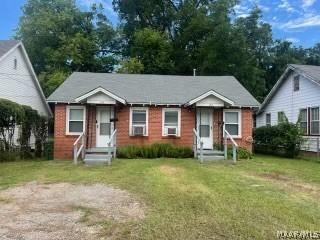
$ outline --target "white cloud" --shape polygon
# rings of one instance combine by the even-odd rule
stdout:
[[[286,38],[286,40],[292,43],[297,43],[301,41],[297,38]]]
[[[281,2],[278,6],[278,8],[279,8],[286,10],[288,12],[294,12],[295,10],[291,5],[288,0],[281,0]]]
[[[310,14],[293,20],[291,20],[281,26],[282,29],[292,29],[309,27],[320,26],[320,15],[310,15]]]
[[[311,7],[316,1],[317,0],[302,0],[302,7],[305,8]]]

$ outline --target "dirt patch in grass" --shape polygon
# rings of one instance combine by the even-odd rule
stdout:
[[[182,173],[182,169],[180,168],[168,165],[161,165],[160,168],[160,172],[167,175],[176,175]]]
[[[268,173],[259,173],[252,176],[257,177],[265,179],[276,184],[278,184],[282,186],[295,192],[306,193],[304,194],[310,195],[314,197],[320,197],[320,188],[317,186],[307,183],[299,182],[287,176],[283,175],[279,173],[270,172]]]
[[[120,224],[128,222],[143,220],[145,214],[144,205],[132,196],[128,192],[104,185],[100,184],[92,185],[76,185],[67,183],[47,184],[42,184],[35,182],[1,191],[0,192],[0,199],[6,199],[6,201],[1,201],[0,208],[0,239],[7,240],[19,239],[28,240],[61,240],[65,239],[72,240],[77,240],[106,239],[101,236],[102,225],[107,221]]]

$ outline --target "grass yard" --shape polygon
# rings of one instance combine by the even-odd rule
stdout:
[[[106,219],[102,232],[104,236],[111,236],[115,239],[259,239],[276,239],[276,230],[320,230],[320,164],[315,162],[302,160],[294,160],[265,156],[256,156],[255,159],[239,161],[237,165],[221,162],[217,163],[201,164],[191,159],[120,160],[115,160],[111,166],[87,167],[82,165],[74,166],[71,162],[63,161],[41,161],[5,163],[0,164],[0,189],[33,181],[44,183],[53,183],[64,182],[88,184],[103,183],[128,191],[146,204],[146,216],[143,220],[126,223],[115,223]]]

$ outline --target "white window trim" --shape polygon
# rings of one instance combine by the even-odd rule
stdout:
[[[300,108],[298,114],[298,119],[299,119],[301,111],[302,110],[306,110],[307,112],[307,121],[306,119],[307,126],[306,133],[303,135],[308,135],[309,131],[309,126],[310,128],[309,123],[309,108],[307,107],[305,108]],[[311,122],[310,123],[311,125]],[[311,129],[310,130],[311,132]]]
[[[271,121],[272,123],[272,115],[269,111],[267,114],[266,112],[265,118],[265,122],[266,124],[264,125],[268,126],[272,126]],[[270,124],[267,123],[267,117],[268,113],[270,116]]]
[[[293,78],[293,92],[297,92],[300,91],[300,75],[295,75]],[[295,89],[295,84],[296,80],[298,83],[298,89]]]
[[[177,111],[178,113],[178,122],[177,137],[180,137],[181,135],[181,108],[162,108],[162,135],[163,137],[167,137],[168,136],[165,132],[165,112],[173,111]]]
[[[315,107],[311,107],[310,110],[310,135],[312,136],[316,136],[320,134],[320,128],[319,130],[319,134],[313,133],[312,132],[312,122],[319,122],[319,128],[320,126],[320,107],[318,106],[313,106]],[[312,109],[314,109],[317,108],[319,109],[319,120],[312,120]]]
[[[84,106],[72,106],[68,105],[67,107],[66,105],[66,135],[79,135],[83,133],[81,132],[70,132],[69,129],[69,123],[70,117],[69,119],[70,114],[70,110],[73,109],[82,109],[83,111],[83,129],[85,132],[86,115],[86,107]]]
[[[234,138],[242,138],[242,113],[241,109],[224,109],[223,112],[223,123],[224,121],[223,128],[223,134],[225,130],[225,123],[226,125],[225,118],[225,113],[228,112],[237,112],[238,114],[239,123],[238,124],[238,135],[230,135]]]
[[[146,131],[145,135],[142,136],[148,136],[148,132],[149,120],[149,108],[147,107],[132,107],[130,108],[129,125],[129,136],[135,136],[132,133],[132,114],[134,110],[145,110],[146,112]]]

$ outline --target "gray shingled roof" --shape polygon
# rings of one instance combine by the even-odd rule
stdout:
[[[11,49],[19,43],[19,41],[15,40],[0,40],[0,58],[5,54]]]
[[[288,65],[291,66],[296,70],[299,72],[299,71],[303,71],[302,72],[313,80],[320,84],[320,66],[308,65],[303,65],[293,64]]]
[[[184,104],[191,100],[200,96],[208,91],[213,90],[231,100],[238,106],[260,106],[255,98],[232,76],[195,76],[153,75],[129,74],[88,73],[78,72],[74,72],[48,99],[49,102],[75,102],[76,98],[97,88],[101,87],[124,99],[129,103],[143,103],[164,104]]]

